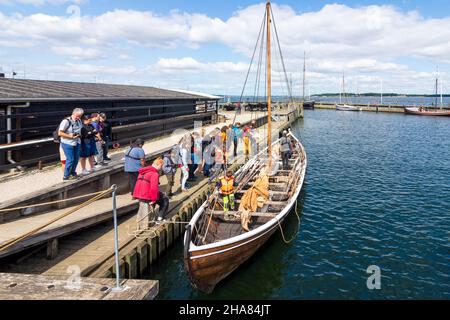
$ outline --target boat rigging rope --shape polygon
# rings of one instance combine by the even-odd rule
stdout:
[[[71,198],[67,198],[65,199],[59,200],[43,203],[30,205],[26,206],[16,207],[14,208],[0,209],[0,213],[7,212],[9,212],[19,210],[43,206],[60,203],[84,198],[91,196],[100,194],[105,191],[100,191],[98,192],[92,193],[84,195]]]
[[[101,192],[94,197],[71,209],[63,214],[32,230],[16,238],[10,240],[0,245],[0,252],[4,251],[13,245],[25,239],[43,229],[57,221],[58,221],[89,205],[103,197],[108,194],[112,193],[114,189],[110,188]]]
[[[295,204],[295,213],[296,215],[298,220],[298,224],[297,229],[295,232],[295,233],[290,240],[286,240],[283,230],[283,229],[279,220],[277,220],[280,230],[283,240],[286,243],[284,244],[289,244],[295,239],[299,232],[300,228],[300,220],[301,222],[298,212],[298,199]]]
[[[266,13],[265,13],[263,21],[261,24],[261,26],[258,37],[257,42],[256,42],[252,57],[248,70],[244,84],[241,94],[240,99],[239,97],[239,102],[242,102],[242,100],[247,83],[250,73],[251,69],[254,59],[258,46],[259,41],[261,37],[263,30],[264,23],[266,19]],[[235,123],[237,114],[237,110],[236,110],[233,121],[233,126]]]
[[[277,41],[279,51],[282,64],[285,77],[286,85],[287,83],[289,97],[291,101],[292,103],[293,101],[292,92],[292,88],[290,88],[289,80],[288,79],[286,70],[283,56],[280,43],[276,25],[272,9],[272,7],[270,7],[273,23]]]

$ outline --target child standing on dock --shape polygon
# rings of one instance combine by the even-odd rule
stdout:
[[[90,119],[87,115],[83,115],[83,126],[81,130],[81,143],[80,162],[82,170],[82,175],[86,175],[90,173],[95,170],[94,165],[94,157],[97,153],[95,137],[98,133],[90,123]],[[88,161],[91,169],[90,171],[86,169],[86,161]]]
[[[91,116],[91,124],[99,134],[98,136],[97,134],[96,142],[97,154],[95,157],[96,163],[98,167],[106,165],[104,161],[103,146],[104,142],[101,136],[102,134],[102,127],[100,123],[100,114],[98,113],[93,113]]]
[[[189,159],[190,141],[187,141],[187,139],[183,138],[180,143],[179,149],[180,159],[180,163],[179,165],[182,173],[181,180],[181,186],[182,192],[184,192],[188,190],[186,184],[187,181],[189,177]]]

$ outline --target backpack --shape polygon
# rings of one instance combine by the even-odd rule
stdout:
[[[180,145],[176,144],[178,145],[173,146],[172,150],[173,154],[172,161],[173,159],[174,164],[182,164],[181,154],[181,150]]]
[[[134,157],[130,155],[133,149],[136,149],[134,148],[130,148],[128,152],[128,153],[125,154],[125,157],[130,158],[134,160],[139,160],[139,161],[142,159]]]
[[[60,125],[59,123],[56,129],[52,134],[53,142],[59,144],[61,143],[61,137],[59,135],[59,131]],[[63,120],[65,120],[69,121],[69,127],[65,130],[67,131],[70,127],[74,126],[73,125],[72,121],[71,121],[67,118]]]

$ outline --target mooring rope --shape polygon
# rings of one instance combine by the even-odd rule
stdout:
[[[97,192],[84,195],[71,198],[61,199],[63,200],[57,200],[49,202],[24,206],[12,208],[2,209],[0,209],[0,213],[8,212],[25,209],[30,208],[39,207],[54,204],[80,199],[95,195],[101,194],[101,193],[105,191],[101,191]]]
[[[289,244],[295,239],[299,232],[300,228],[300,218],[298,214],[298,209],[297,204],[298,206],[298,200],[296,200],[295,207],[295,213],[297,217],[298,221],[298,224],[297,229],[295,233],[290,240],[286,240],[283,230],[283,229],[279,220],[277,220],[280,230],[283,240],[286,244]]]

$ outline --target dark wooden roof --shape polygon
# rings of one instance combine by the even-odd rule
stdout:
[[[180,99],[206,99],[215,100],[205,95],[205,96],[149,87],[128,85],[103,84],[95,83],[85,83],[53,81],[0,78],[0,103],[28,102],[39,101],[73,101],[104,100],[157,100]]]

